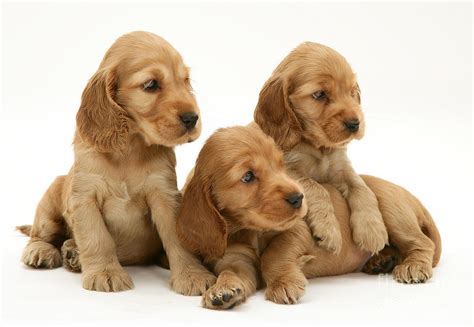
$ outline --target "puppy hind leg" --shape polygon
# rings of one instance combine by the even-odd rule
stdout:
[[[404,283],[423,283],[432,277],[432,269],[435,246],[433,242],[424,234],[418,225],[416,216],[413,212],[402,221],[398,221],[398,224],[389,226],[389,231],[391,244],[398,248],[403,259],[401,263],[395,266],[392,273],[396,281]]]
[[[58,246],[63,242],[66,237],[67,231],[61,209],[61,199],[62,188],[64,181],[64,176],[59,176],[48,189],[39,203],[36,211],[34,223],[29,231],[30,240],[23,252],[21,260],[27,265],[36,268],[55,268],[61,266],[62,261]]]

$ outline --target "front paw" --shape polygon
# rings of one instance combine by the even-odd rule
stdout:
[[[117,264],[107,266],[102,269],[95,269],[91,271],[84,270],[83,274],[82,279],[83,288],[93,291],[110,292],[116,292],[128,290],[133,288],[133,282],[131,278],[125,270],[118,264]]]
[[[330,213],[326,213],[326,217],[315,217],[311,219],[308,223],[310,229],[313,237],[318,244],[320,246],[336,254],[340,253],[342,246],[342,237],[339,224],[336,217],[331,211]]]
[[[265,294],[266,299],[279,304],[296,304],[299,300],[304,294],[307,281],[305,280],[297,281],[299,280],[295,280],[290,282],[286,281],[275,281],[268,285]]]
[[[202,306],[209,309],[221,310],[234,308],[234,306],[244,302],[246,299],[243,289],[242,285],[236,281],[230,281],[223,283],[218,283],[214,285],[208,290],[203,294],[202,301]]]
[[[61,256],[58,249],[51,244],[41,241],[36,241],[28,244],[25,248],[22,255],[22,261],[27,265],[36,268],[45,268],[50,269],[58,267],[61,265]]]
[[[351,222],[353,238],[354,242],[362,249],[374,254],[375,254],[382,250],[388,242],[388,235],[380,211],[376,210],[369,210],[365,211],[354,211],[351,216]]]
[[[184,295],[191,296],[201,295],[202,294],[213,285],[215,284],[216,280],[216,276],[203,267],[188,267],[181,270],[177,272],[172,271],[171,282],[171,288],[176,292]]]

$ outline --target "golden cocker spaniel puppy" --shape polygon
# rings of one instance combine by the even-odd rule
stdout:
[[[329,183],[337,188],[348,202],[351,212],[350,220],[354,241],[363,249],[375,254],[383,249],[389,238],[374,193],[354,170],[346,152],[347,145],[351,140],[362,138],[365,128],[364,116],[360,104],[360,92],[356,77],[347,61],[335,51],[320,44],[305,42],[292,51],[276,68],[261,90],[254,116],[255,121],[266,134],[270,135],[285,152],[285,161],[290,174],[302,184],[306,193],[310,194],[313,202],[308,202],[309,210],[306,220],[314,236],[322,246],[338,253],[342,247],[341,233],[328,192],[318,183]]]
[[[300,45],[283,60],[263,87],[254,116],[256,123],[285,151],[285,163],[291,176],[298,180],[303,187],[308,206],[307,224],[299,222],[291,229],[274,238],[262,255],[261,266],[263,277],[267,285],[266,298],[279,303],[295,303],[303,293],[307,278],[312,277],[342,274],[362,269],[369,273],[392,272],[397,281],[408,283],[424,282],[432,276],[432,268],[438,263],[441,252],[441,241],[439,233],[429,213],[415,197],[401,187],[374,177],[357,175],[352,168],[344,147],[353,139],[363,137],[364,121],[360,105],[360,91],[355,76],[346,60],[334,50],[319,44],[307,42]],[[331,253],[314,245],[314,237],[321,238],[319,244],[335,251]],[[381,253],[371,258],[371,254],[383,249]],[[384,247],[389,238],[391,246]]]
[[[202,303],[204,307],[214,309],[228,309],[242,302],[257,289],[259,282],[259,243],[263,241],[260,235],[268,231],[275,232],[286,230],[302,219],[308,209],[302,193],[302,188],[286,174],[282,154],[272,139],[264,134],[257,126],[235,127],[218,130],[207,140],[198,157],[194,171],[188,178],[184,191],[182,206],[177,219],[177,232],[184,245],[191,251],[201,256],[218,277],[217,282],[203,294]]]
[[[63,260],[59,249],[65,239],[74,238],[64,244],[66,248],[64,259],[70,267],[82,269],[82,284],[85,289],[99,291],[122,291],[133,287],[132,279],[121,265],[141,264],[153,261],[161,249],[165,249],[169,259],[172,289],[180,293],[191,295],[200,294],[215,282],[215,276],[205,269],[196,257],[182,247],[176,234],[175,221],[181,200],[177,186],[175,169],[176,161],[173,146],[193,141],[200,135],[201,127],[198,107],[190,85],[189,72],[180,55],[167,41],[151,33],[133,32],[119,38],[106,53],[98,69],[85,88],[77,117],[77,128],[74,139],[75,162],[67,175],[57,177],[39,203],[32,229],[25,226],[19,228],[30,235],[30,240],[23,253],[22,260],[28,266],[51,268],[60,266]],[[71,258],[71,249],[80,255]]]

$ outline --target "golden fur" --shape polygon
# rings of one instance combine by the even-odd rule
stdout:
[[[309,208],[305,223],[300,222],[289,230],[274,238],[262,256],[261,263],[262,274],[267,285],[266,298],[278,303],[295,303],[303,293],[307,278],[312,277],[342,274],[355,271],[362,267],[371,254],[383,249],[378,256],[372,257],[363,270],[372,273],[393,271],[394,279],[406,283],[424,282],[432,276],[432,267],[438,263],[441,251],[441,242],[439,234],[429,213],[415,197],[400,187],[377,178],[357,175],[352,168],[346,154],[346,146],[352,139],[362,137],[364,130],[364,120],[360,106],[360,91],[355,76],[346,60],[335,51],[322,45],[306,42],[290,53],[276,69],[261,91],[254,117],[257,124],[268,134],[272,136],[285,153],[285,162],[290,175],[299,181],[303,187]],[[350,133],[344,123],[355,118],[360,122],[359,130]],[[315,236],[324,248],[332,250],[332,254],[314,245]],[[312,96],[323,90],[326,96],[322,99]],[[388,239],[391,245],[383,248]]]
[[[179,53],[164,39],[148,32],[134,32],[120,37],[106,53],[98,69],[85,88],[77,117],[77,128],[74,140],[75,161],[68,175],[58,177],[48,189],[38,206],[33,227],[22,229],[32,237],[23,252],[22,261],[29,266],[51,268],[58,267],[63,261],[70,270],[82,270],[82,282],[84,289],[100,291],[121,291],[134,287],[131,278],[121,266],[151,262],[164,247],[168,255],[171,272],[171,286],[177,292],[190,295],[200,294],[215,281],[215,276],[206,270],[195,257],[181,246],[175,231],[175,217],[182,197],[177,189],[175,168],[176,162],[173,146],[194,140],[200,135],[201,127],[200,120],[192,127],[184,126],[183,113],[190,113],[196,118],[199,112],[189,81],[189,73]],[[64,240],[73,237],[63,245],[63,259],[59,250]]]
[[[341,229],[341,249],[337,255],[315,244],[310,229],[302,218],[307,210],[306,204],[319,201],[311,191],[306,193],[301,208],[295,211],[284,201],[286,193],[301,192],[301,187],[285,174],[282,160],[283,156],[274,143],[253,124],[248,127],[223,128],[211,136],[199,154],[195,168],[190,174],[184,188],[183,203],[177,219],[178,237],[189,250],[201,256],[218,277],[217,282],[202,296],[203,307],[214,309],[228,309],[242,302],[260,286],[259,271],[267,285],[266,298],[278,303],[296,303],[303,294],[308,278],[343,274],[360,270],[365,265],[367,272],[389,272],[393,269],[394,276],[398,281],[408,283],[423,282],[432,276],[432,269],[439,261],[441,250],[441,240],[437,229],[429,213],[417,199],[403,188],[378,178],[367,176],[361,176],[376,196],[384,221],[389,231],[391,245],[369,260],[371,254],[361,249],[353,242],[350,224],[350,212],[347,202],[333,186],[326,184],[321,185],[328,193]],[[258,183],[245,185],[240,180],[247,170],[253,170],[258,178]]]
[[[203,295],[202,302],[204,307],[214,309],[226,309],[242,302],[255,291],[258,285],[258,251],[259,235],[267,231],[282,231],[288,229],[306,214],[307,208],[304,198],[294,207],[288,201],[293,193],[301,195],[302,188],[286,174],[282,155],[271,138],[262,133],[256,125],[248,127],[237,127],[220,129],[207,140],[198,157],[194,171],[190,175],[184,190],[182,206],[177,219],[177,232],[184,245],[191,251],[201,256],[218,277],[217,282]],[[246,184],[242,179],[250,170],[256,178]]]
[[[339,254],[331,253],[315,245],[310,230],[304,221],[300,221],[287,231],[273,238],[261,256],[261,267],[263,278],[267,286],[265,294],[266,298],[276,303],[287,304],[297,303],[299,299],[304,293],[304,289],[308,278],[337,275],[358,271],[367,261],[371,254],[362,250],[353,242],[350,227],[350,211],[346,202],[340,193],[332,186],[324,183],[324,187],[329,193],[342,233],[342,246]],[[441,241],[439,233],[429,213],[419,201],[409,192],[398,186],[378,178],[369,176],[361,176],[365,182],[376,195],[381,213],[388,230],[391,246],[387,247],[369,261],[366,265],[371,267],[373,273],[387,273],[391,272],[397,281],[405,283],[415,283],[424,282],[432,276],[432,267],[436,266],[439,261],[441,253]],[[306,193],[308,203],[314,200]]]
[[[309,203],[309,212],[306,218],[314,237],[318,239],[320,245],[337,253],[341,250],[341,232],[330,201],[328,192],[317,183],[328,183],[336,187],[347,200],[351,210],[351,226],[354,239],[361,248],[375,254],[382,249],[388,241],[388,235],[381,216],[375,196],[352,167],[346,152],[346,146],[353,139],[361,139],[365,129],[364,117],[360,104],[360,91],[355,75],[346,60],[334,50],[319,44],[307,42],[299,46],[282,61],[262,88],[254,116],[256,122],[266,134],[270,135],[285,152],[285,161],[290,174],[302,184],[306,192],[311,192],[315,203]]]

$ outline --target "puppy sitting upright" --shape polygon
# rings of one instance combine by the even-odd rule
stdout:
[[[173,146],[195,140],[200,135],[201,127],[199,112],[189,81],[189,72],[180,55],[169,43],[154,34],[143,32],[134,32],[120,37],[106,53],[98,70],[90,80],[83,93],[82,100],[77,116],[77,128],[74,140],[75,161],[68,175],[58,177],[48,189],[38,206],[33,226],[29,232],[31,238],[23,253],[22,259],[25,264],[34,267],[54,268],[61,265],[62,260],[59,248],[64,240],[72,237],[77,245],[82,273],[83,287],[89,290],[104,291],[120,291],[132,288],[132,280],[121,265],[137,264],[151,262],[164,246],[169,259],[172,288],[177,292],[190,295],[200,294],[215,281],[215,276],[206,270],[193,255],[185,250],[180,244],[175,231],[175,218],[180,202],[180,194],[177,189],[175,168],[176,162]]]
[[[280,63],[262,89],[254,116],[255,121],[285,152],[285,162],[292,176],[300,182],[313,201],[308,203],[309,211],[306,219],[314,237],[320,241],[320,245],[339,253],[341,246],[341,232],[327,191],[318,183],[330,183],[340,191],[348,202],[351,212],[350,223],[354,240],[363,249],[373,253],[380,251],[388,241],[388,237],[375,195],[352,167],[346,152],[346,146],[351,140],[362,138],[365,126],[360,104],[360,92],[355,75],[346,60],[334,50],[319,44],[307,42],[297,47]]]

